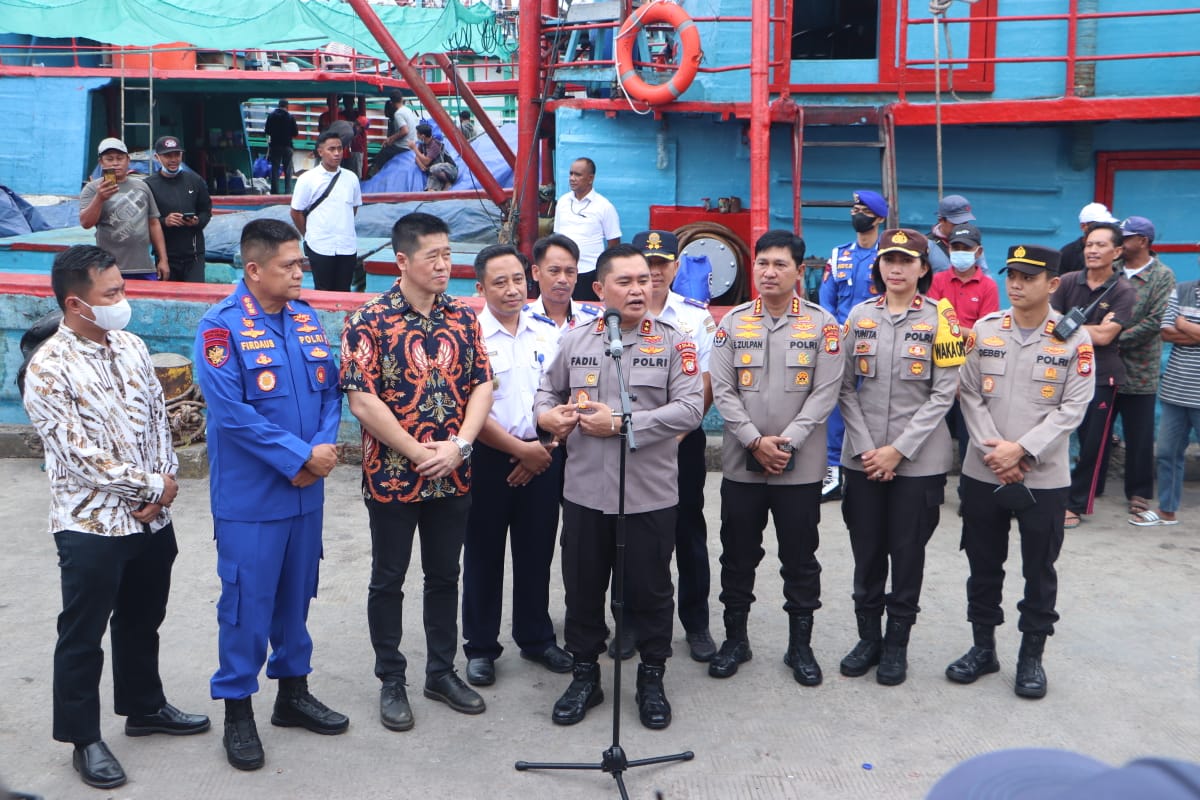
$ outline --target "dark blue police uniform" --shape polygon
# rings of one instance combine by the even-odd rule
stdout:
[[[209,310],[201,321],[194,348],[198,379],[208,404],[208,448],[211,500],[222,592],[218,604],[219,668],[210,681],[213,699],[242,699],[258,691],[257,676],[272,645],[266,673],[271,678],[305,677],[311,670],[312,641],[305,626],[310,602],[316,593],[322,547],[323,479],[301,489],[290,483],[310,457],[315,445],[336,443],[341,407],[337,367],[330,343],[312,307],[292,299],[278,315],[265,314],[243,281],[232,295]]]

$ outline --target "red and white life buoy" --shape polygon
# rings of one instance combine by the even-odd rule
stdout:
[[[616,68],[620,82],[628,96],[652,105],[659,105],[675,101],[689,87],[697,74],[702,54],[699,29],[679,4],[665,0],[657,0],[636,10],[622,26],[618,34],[616,52]],[[634,68],[633,50],[637,35],[645,25],[654,23],[666,23],[674,27],[682,48],[682,53],[678,69],[669,81],[659,84],[650,84],[643,80]]]

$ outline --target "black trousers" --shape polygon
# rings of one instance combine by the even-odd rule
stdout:
[[[268,147],[268,158],[271,168],[270,185],[272,194],[279,194],[279,173],[284,170],[284,177],[285,194],[291,194],[294,182],[293,152],[292,148],[274,148]]]
[[[351,290],[351,285],[357,263],[357,254],[333,255],[324,255],[313,251],[306,242],[304,246],[305,253],[310,262],[314,285],[315,289],[319,290],[347,292]]]
[[[557,642],[548,609],[550,575],[557,533],[564,450],[554,449],[551,467],[522,487],[510,487],[506,481],[514,466],[508,454],[477,442],[472,458],[471,510],[468,516],[463,556],[462,626],[466,658],[499,658],[504,648],[498,643],[502,610],[506,539],[511,536],[512,568],[512,637],[520,649],[539,654]]]
[[[1126,394],[1118,393],[1115,398],[1114,413],[1120,416],[1125,443],[1124,492],[1127,500],[1135,496],[1147,499],[1154,498],[1155,460],[1154,456],[1155,434],[1155,417],[1156,394]],[[1103,492],[1105,475],[1101,474],[1098,486],[1098,494]],[[1105,444],[1111,445],[1111,436]]]
[[[597,273],[593,270],[586,273],[580,273],[572,294],[572,299],[579,301],[598,301],[593,285]]]
[[[706,631],[709,627],[709,598],[711,578],[707,542],[708,530],[703,512],[706,471],[706,435],[702,426],[686,435],[678,445],[678,486],[679,500],[675,532],[675,555],[678,577],[678,617],[686,632],[691,633]]]
[[[190,257],[168,257],[170,280],[176,282],[186,282],[205,283],[205,259],[203,254],[198,254]]]
[[[1108,440],[1110,436],[1116,387],[1109,385],[1097,385],[1094,396],[1077,431],[1079,439],[1079,452],[1077,462],[1072,472],[1067,508],[1077,514],[1091,514],[1095,495],[1099,493],[1108,468],[1109,454]]]
[[[617,517],[563,500],[562,566],[566,605],[565,641],[567,649],[581,662],[594,662],[604,648],[609,631],[605,622],[605,598],[614,566]],[[674,608],[674,592],[670,569],[674,539],[676,512],[674,508],[626,515],[624,590],[626,623],[631,625],[637,636],[637,646],[644,662],[661,665],[670,657]]]
[[[755,599],[753,592],[756,569],[765,554],[762,545],[768,510],[774,521],[784,588],[784,610],[790,615],[805,615],[820,607],[820,564],[815,555],[819,544],[820,498],[821,484],[779,485],[741,483],[723,478],[721,485],[721,601],[728,612],[748,612]]]
[[[411,560],[414,532],[419,529],[423,577],[423,617],[427,650],[426,675],[432,679],[453,671],[457,647],[460,558],[471,500],[469,495],[404,503],[384,503],[366,500],[372,539],[372,563],[367,606],[369,632],[376,657],[375,675],[385,682],[405,682],[407,661],[399,648],[403,632],[403,584]]]
[[[1067,489],[1030,490],[1038,504],[1016,514],[997,505],[992,494],[997,486],[963,476],[960,484],[963,494],[963,528],[960,548],[966,551],[970,567],[970,575],[967,581],[968,620],[973,623],[995,626],[1003,624],[1002,593],[1012,517],[1016,517],[1021,543],[1022,569],[1025,582],[1024,598],[1018,603],[1020,632],[1053,635],[1053,625],[1060,617],[1055,611],[1057,592],[1057,575],[1054,565],[1063,544]]]
[[[104,659],[101,640],[110,623],[115,713],[123,716],[154,714],[166,704],[159,671],[159,628],[165,616],[173,562],[178,552],[173,525],[156,532],[113,537],[67,530],[54,533],[61,575],[62,610],[57,620],[58,638],[54,651],[53,702],[53,739],[85,745],[101,740],[99,688]]]
[[[918,613],[925,558],[925,548],[939,522],[941,505],[944,499],[945,475],[907,477],[899,476],[888,482],[870,481],[862,470],[848,469],[844,471],[846,482],[842,506],[844,520],[848,528],[855,562],[853,596],[856,612],[879,615],[886,609],[889,618],[902,622],[914,623]],[[891,560],[891,591],[884,594]]]

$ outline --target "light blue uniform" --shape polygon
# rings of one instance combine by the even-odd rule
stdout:
[[[820,305],[835,316],[839,324],[844,324],[852,307],[877,294],[872,281],[871,270],[878,253],[878,239],[871,248],[861,248],[855,240],[839,246],[834,249],[822,280],[819,296]],[[836,406],[828,420],[827,435],[827,465],[839,467],[844,433],[844,423],[839,410]]]
[[[222,590],[217,609],[219,628],[219,668],[210,681],[213,699],[241,699],[258,691],[257,676],[271,646],[267,675],[272,678],[307,676],[313,644],[305,626],[310,602],[316,594],[319,562],[322,554],[323,480],[301,489],[290,482],[308,460],[315,445],[336,443],[342,398],[332,348],[313,308],[294,299],[277,315],[266,315],[242,281],[233,294],[209,310],[201,320],[195,343],[196,372],[208,406],[207,430],[211,501]]]

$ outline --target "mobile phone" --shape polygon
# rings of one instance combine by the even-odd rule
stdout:
[[[105,183],[115,184],[116,182],[115,168],[104,168],[102,171],[102,178]]]
[[[196,213],[188,212],[182,214],[183,219],[187,220],[190,219],[195,219],[199,217]]]

